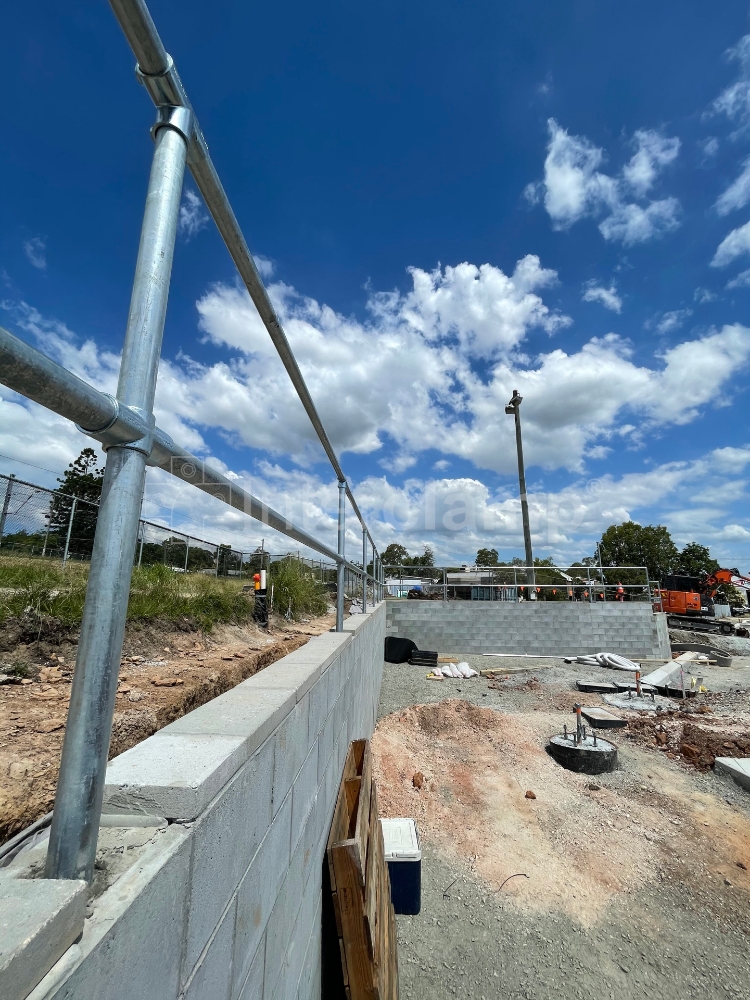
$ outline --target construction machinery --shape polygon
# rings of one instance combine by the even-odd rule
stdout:
[[[669,627],[724,634],[748,634],[745,628],[738,630],[733,623],[715,617],[715,595],[721,585],[730,585],[750,592],[750,578],[742,576],[738,570],[720,568],[709,574],[705,573],[698,577],[675,575],[666,576],[659,587],[655,588],[653,600],[654,610],[666,612],[668,616],[667,623]]]

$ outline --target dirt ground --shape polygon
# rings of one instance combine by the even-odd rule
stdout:
[[[722,756],[745,756],[739,744],[750,732],[750,661],[736,661],[732,668],[701,669],[710,693],[651,726],[641,723],[639,713],[621,712],[630,724],[610,737],[618,745],[619,769],[594,777],[563,770],[545,753],[546,738],[573,723],[572,704],[604,705],[599,695],[582,695],[573,688],[577,676],[612,680],[612,672],[565,665],[560,661],[502,660],[502,668],[513,672],[500,680],[426,681],[424,668],[386,665],[381,698],[381,716],[372,745],[382,814],[416,818],[422,841],[422,911],[417,917],[397,916],[402,1000],[440,1000],[457,996],[574,999],[579,997],[750,998],[750,796],[730,780],[714,774],[705,764],[709,739],[696,755],[681,750],[703,732],[721,740]],[[489,658],[466,657],[473,666],[487,668]]]
[[[272,620],[268,631],[254,625],[217,627],[210,635],[193,631],[176,631],[173,626],[129,626],[126,633],[109,755],[111,759],[184,714],[214,698],[331,627],[336,617],[327,616],[300,623]],[[76,653],[75,637],[62,635],[58,641],[15,646],[12,651],[0,654],[0,672],[5,661],[27,664],[29,677],[20,683],[0,685],[0,843],[52,809]]]

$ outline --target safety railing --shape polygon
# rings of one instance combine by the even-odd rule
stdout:
[[[590,603],[621,601],[653,601],[652,584],[646,567],[628,566],[524,566],[520,565],[477,567],[464,569],[442,566],[384,565],[384,590],[387,599],[407,599],[495,601],[584,601]]]
[[[77,424],[82,431],[102,443],[107,453],[103,486],[92,550],[90,570],[45,869],[46,878],[92,879],[126,612],[147,465],[154,466],[212,495],[334,562],[337,568],[337,631],[343,630],[346,571],[359,577],[364,611],[370,582],[376,601],[382,596],[382,576],[376,547],[331,444],[210,157],[200,126],[173,62],[164,47],[144,0],[109,0],[135,57],[137,75],[156,107],[156,120],[151,130],[154,149],[116,396],[101,392],[7,331],[0,328],[0,382]],[[336,474],[339,492],[337,548],[333,550],[179,446],[155,424],[153,407],[185,168],[190,171]],[[345,507],[347,497],[362,529],[362,566],[345,557]],[[366,572],[371,549],[373,573]]]

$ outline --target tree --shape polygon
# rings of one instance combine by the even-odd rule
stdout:
[[[93,449],[86,447],[57,481],[61,484],[59,491],[54,494],[50,505],[49,522],[50,535],[56,535],[59,547],[65,544],[73,506],[73,498],[77,499],[70,537],[69,553],[90,558],[93,544],[104,473],[104,468],[97,468],[97,455]]]
[[[409,565],[417,567],[434,567],[434,553],[430,546],[426,545],[422,555],[411,557],[409,557],[407,553],[407,559],[404,565]]]
[[[687,576],[700,576],[703,572],[710,573],[719,568],[719,563],[711,557],[708,547],[692,542],[687,544],[679,555],[676,567],[678,573]]]
[[[476,558],[476,566],[498,566],[498,553],[496,549],[480,548],[477,553]]]
[[[381,562],[383,566],[390,567],[397,567],[402,565],[406,565],[410,557],[408,551],[404,546],[397,543],[390,543],[381,555]]]
[[[603,533],[599,548],[602,566],[647,566],[649,578],[657,581],[669,574],[678,562],[679,554],[666,526],[643,526],[631,520],[619,525],[612,525]]]

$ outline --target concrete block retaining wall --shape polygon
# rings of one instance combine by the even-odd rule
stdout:
[[[630,657],[670,657],[670,647],[665,615],[653,613],[649,603],[522,602],[498,602],[387,600],[387,634],[412,639],[419,648],[448,653],[478,654],[488,652],[507,652],[555,655],[592,653],[606,650]]]
[[[344,633],[326,633],[113,760],[108,769],[104,811],[121,815],[115,822],[124,826],[140,817],[165,817],[170,823],[130,868],[95,902],[79,942],[72,945],[33,993],[29,1000],[80,1000],[97,997],[125,1000],[320,1000],[322,861],[348,742],[373,734],[382,677],[385,603],[370,612],[347,619]]]

